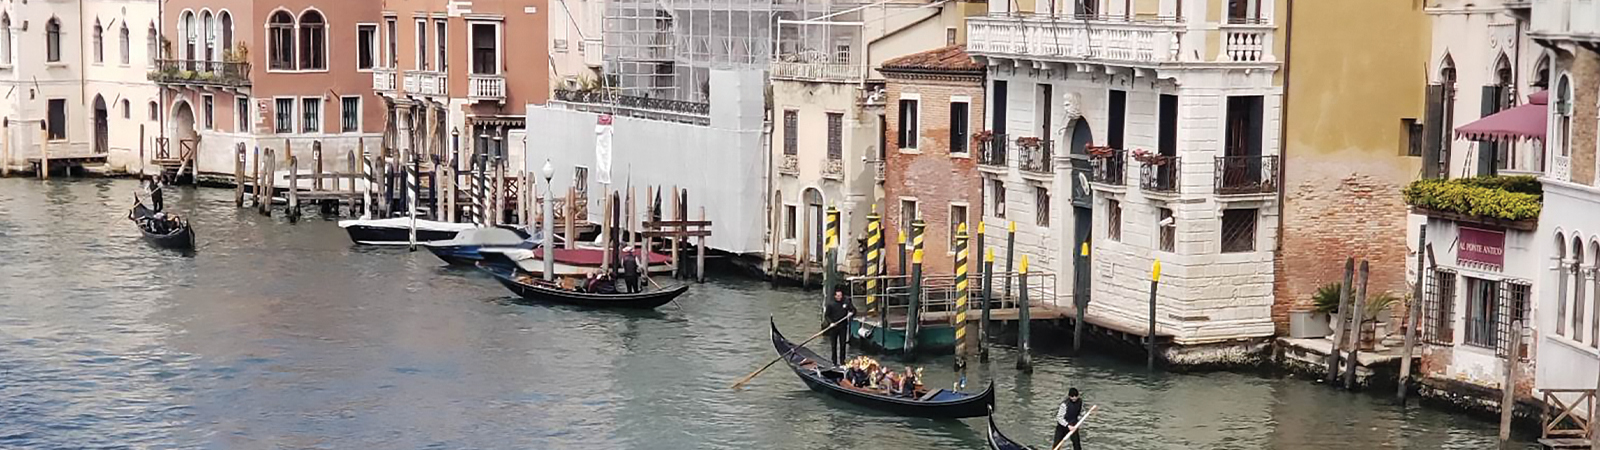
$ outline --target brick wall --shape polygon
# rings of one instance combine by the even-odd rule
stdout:
[[[1405,178],[1393,178],[1361,170],[1358,163],[1341,162],[1336,158],[1313,155],[1298,157],[1291,151],[1288,165],[1290,182],[1286,184],[1282,246],[1275,261],[1275,272],[1281,274],[1275,286],[1272,316],[1280,334],[1287,331],[1288,313],[1293,309],[1310,307],[1312,295],[1320,285],[1342,280],[1346,257],[1370,260],[1368,294],[1389,291],[1401,296],[1407,295],[1406,264],[1409,253],[1406,240],[1408,212],[1400,191],[1405,187]]]
[[[1598,109],[1596,101],[1600,94],[1593,87],[1596,82],[1600,82],[1600,56],[1596,56],[1593,52],[1580,51],[1575,54],[1570,70],[1574,95],[1571,144],[1572,155],[1570,181],[1588,185],[1595,185],[1596,143],[1596,124]]]
[[[902,223],[901,198],[915,197],[919,212],[927,225],[924,241],[924,273],[947,274],[954,272],[950,208],[953,203],[966,203],[969,234],[976,234],[975,226],[981,215],[981,179],[975,168],[976,147],[969,142],[970,156],[951,156],[950,151],[950,105],[952,96],[970,96],[968,107],[968,137],[984,128],[984,85],[981,77],[915,77],[890,74],[886,84],[886,160],[884,191],[884,221],[886,248],[896,244],[898,230],[908,229],[909,225]],[[898,103],[904,93],[915,93],[920,96],[920,136],[916,153],[901,152],[896,134],[900,123]],[[889,250],[886,255],[890,272],[899,272],[898,252]],[[975,254],[970,257],[976,261],[981,257]]]

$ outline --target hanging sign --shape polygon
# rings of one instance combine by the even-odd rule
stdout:
[[[1459,228],[1459,235],[1457,252],[1458,264],[1467,265],[1474,265],[1495,270],[1501,269],[1504,263],[1505,243],[1505,233],[1501,231],[1488,230],[1463,226]]]
[[[609,115],[600,115],[597,120],[597,124],[595,128],[596,140],[595,155],[596,159],[595,168],[596,173],[595,180],[602,184],[611,184],[612,146],[613,117]]]

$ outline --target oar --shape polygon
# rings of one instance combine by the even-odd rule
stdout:
[[[1051,450],[1059,450],[1065,442],[1069,441],[1073,434],[1077,431],[1082,428],[1088,417],[1097,409],[1097,405],[1092,405],[1088,411],[1081,417],[1079,419],[1075,427],[1072,428],[1067,434],[1063,436],[1062,440],[1055,445]]]
[[[729,387],[736,390],[773,365],[777,362],[784,359],[792,353],[823,334],[842,323],[847,322],[852,316],[849,316],[828,326],[795,346],[788,351],[774,359],[756,371],[751,373]]]

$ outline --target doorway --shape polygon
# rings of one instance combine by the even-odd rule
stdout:
[[[822,194],[815,188],[808,188],[803,196],[806,203],[807,219],[811,244],[807,250],[809,261],[821,261],[824,245],[823,241],[825,233],[824,227],[825,215]]]
[[[102,96],[96,95],[93,107],[94,139],[94,153],[101,154],[107,153],[109,149],[108,142],[108,111],[106,103]]]

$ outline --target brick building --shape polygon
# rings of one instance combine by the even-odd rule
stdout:
[[[959,224],[975,224],[982,205],[981,186],[974,159],[972,133],[982,125],[985,69],[968,56],[963,46],[949,46],[885,61],[879,70],[884,75],[887,104],[886,131],[888,135],[884,174],[884,230],[906,230],[914,218],[921,217],[926,223],[924,269],[926,273],[945,274],[954,272],[954,235]],[[918,139],[914,149],[902,148],[905,139]],[[889,271],[898,272],[898,259],[889,258]],[[886,231],[886,239],[895,236],[892,231]]]

